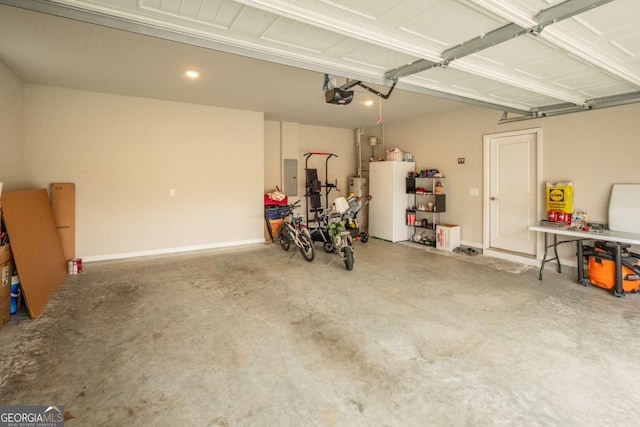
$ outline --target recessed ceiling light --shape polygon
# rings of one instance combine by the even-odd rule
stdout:
[[[368,107],[373,105],[374,103],[374,101],[372,100],[366,100],[365,102],[364,100],[364,105]]]
[[[198,78],[200,73],[194,70],[189,70],[185,72],[185,74],[186,76],[192,79]]]

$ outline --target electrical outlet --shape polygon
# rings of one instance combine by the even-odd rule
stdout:
[[[169,195],[170,197],[174,197],[176,194],[175,189],[169,189]]]

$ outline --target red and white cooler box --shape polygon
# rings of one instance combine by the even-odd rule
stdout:
[[[460,246],[460,226],[452,224],[437,224],[436,227],[436,248],[439,249],[449,251],[453,251],[455,248]]]

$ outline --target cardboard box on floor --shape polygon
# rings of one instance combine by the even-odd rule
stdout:
[[[438,224],[436,227],[436,248],[439,249],[449,251],[453,251],[455,248],[460,246],[460,226],[452,224]]]
[[[272,232],[273,240],[274,241],[276,241],[278,237],[279,229],[283,222],[283,219],[269,219],[268,222]],[[265,224],[265,229],[264,233],[265,237],[265,240],[267,243],[272,242],[272,240],[267,229],[267,225]]]
[[[2,245],[0,248],[0,321],[0,328],[8,322],[10,318],[11,285],[12,269],[12,253],[9,245]]]

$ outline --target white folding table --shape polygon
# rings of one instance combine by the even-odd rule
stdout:
[[[622,279],[619,275],[621,260],[621,249],[627,245],[640,245],[640,234],[622,232],[607,230],[597,230],[585,231],[574,229],[570,229],[566,224],[549,222],[542,222],[533,226],[529,226],[529,230],[543,233],[544,237],[544,253],[539,272],[539,280],[542,280],[542,274],[546,263],[555,260],[557,263],[557,271],[561,274],[561,266],[557,251],[557,246],[564,243],[576,242],[577,250],[578,281],[582,284],[588,284],[588,279],[584,279],[583,251],[582,242],[586,240],[596,240],[612,242],[612,246],[615,250],[616,274],[615,288],[613,292],[615,296],[624,296],[624,291],[622,288]],[[553,248],[554,254],[554,258],[548,258],[548,249]],[[558,240],[558,236],[570,237],[573,239]],[[548,235],[553,235],[553,243],[549,244]]]

